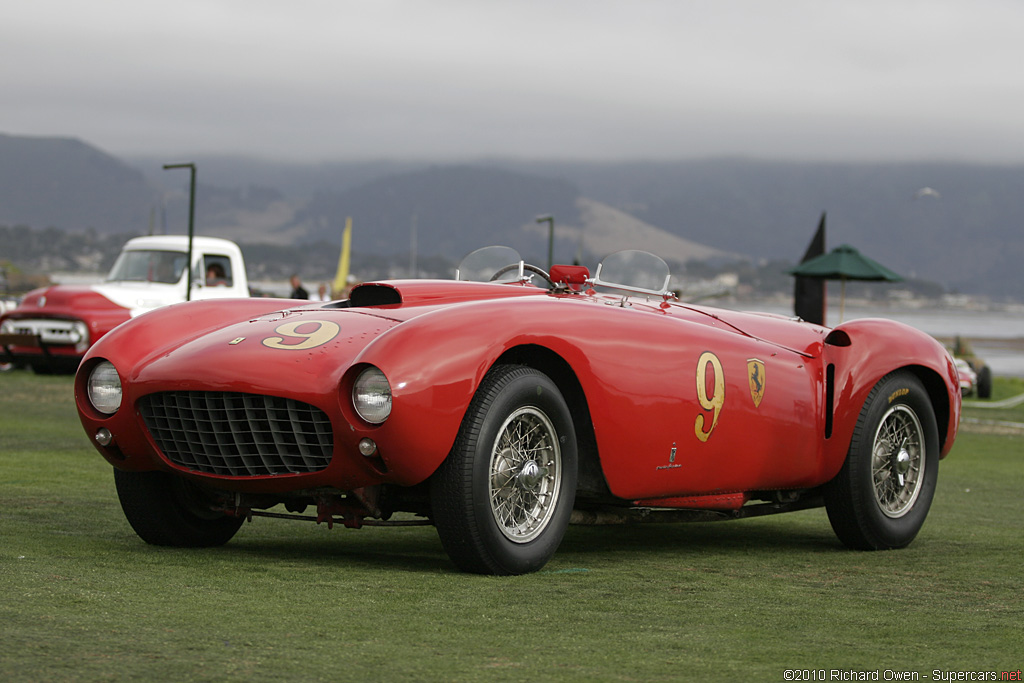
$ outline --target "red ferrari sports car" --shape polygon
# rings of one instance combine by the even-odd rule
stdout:
[[[86,355],[76,376],[76,402],[85,431],[114,469],[116,488],[126,518],[143,541],[163,546],[223,545],[253,516],[287,517],[348,526],[432,523],[453,563],[465,571],[499,574],[534,572],[552,558],[570,522],[740,518],[824,505],[838,539],[854,549],[898,548],[911,543],[924,522],[935,490],[939,461],[950,451],[956,435],[962,398],[953,360],[938,342],[911,327],[884,320],[854,320],[832,329],[778,316],[735,312],[679,303],[669,289],[670,271],[662,259],[640,251],[618,252],[596,267],[554,266],[547,273],[505,247],[471,253],[452,280],[383,281],[358,285],[347,300],[313,304],[263,299],[203,301],[171,305],[131,320],[105,335]]]

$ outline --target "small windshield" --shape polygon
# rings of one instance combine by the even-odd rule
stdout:
[[[498,278],[498,281],[513,281],[518,279],[521,274],[518,265],[523,259],[514,248],[499,246],[491,246],[476,250],[465,257],[456,271],[456,280],[480,281],[484,282],[493,280],[495,275],[512,264],[516,265]]]
[[[662,296],[667,293],[670,279],[670,271],[664,260],[654,254],[637,250],[624,250],[608,256],[599,265],[593,283],[600,286]]]
[[[186,254],[182,252],[155,250],[130,250],[121,253],[108,275],[107,281],[123,281],[154,282],[172,284],[180,282],[186,263]]]

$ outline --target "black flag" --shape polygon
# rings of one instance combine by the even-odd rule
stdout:
[[[794,302],[794,309],[795,315],[804,320],[821,325],[825,325],[826,298],[825,279],[798,276],[795,279]],[[823,212],[816,232],[803,257],[801,263],[821,255],[825,252],[825,235],[826,213]]]

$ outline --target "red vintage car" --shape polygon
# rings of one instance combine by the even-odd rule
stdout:
[[[911,543],[925,520],[936,486],[939,463],[956,437],[962,397],[953,360],[940,344],[921,332],[890,320],[854,320],[831,329],[777,316],[729,311],[678,303],[669,289],[670,273],[662,259],[643,252],[619,252],[604,261],[592,276],[583,266],[553,266],[549,272],[523,262],[513,250],[490,248],[470,255],[455,280],[385,281],[358,285],[347,300],[298,306],[294,301],[260,299],[182,303],[151,312],[113,330],[89,350],[76,376],[76,399],[83,426],[98,450],[113,465],[117,491],[130,526],[148,543],[177,546],[223,545],[253,516],[291,517],[354,527],[371,524],[434,524],[453,563],[465,571],[499,574],[535,572],[553,556],[570,522],[738,518],[825,505],[835,534],[850,548],[898,548]]]

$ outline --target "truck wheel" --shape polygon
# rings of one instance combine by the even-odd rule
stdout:
[[[938,434],[936,420],[929,396],[916,376],[905,370],[889,374],[878,382],[869,395],[857,421],[846,460],[838,475],[825,488],[825,502],[829,519],[835,533],[844,544],[854,549],[873,550],[905,547],[914,539],[924,522],[934,494],[938,471]]]
[[[211,510],[204,504],[208,497],[200,488],[188,481],[160,471],[140,472],[128,472],[114,469],[115,485],[122,508],[129,523],[140,538],[152,545],[184,547],[209,547],[224,545],[235,535],[244,520],[239,517],[231,517]]]
[[[431,503],[434,522],[446,552],[461,570],[477,573],[506,575],[527,573],[541,569],[554,554],[565,533],[574,502],[577,473],[577,451],[572,417],[558,387],[545,374],[524,366],[497,366],[486,376],[469,407],[453,449],[431,480]]]

